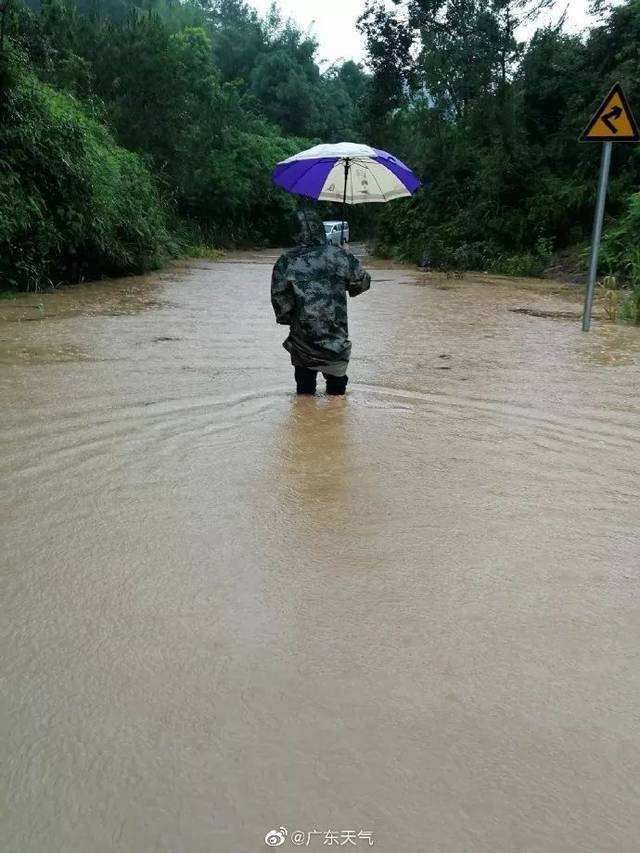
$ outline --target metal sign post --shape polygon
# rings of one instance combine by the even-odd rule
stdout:
[[[583,314],[582,331],[590,331],[593,302],[597,278],[598,262],[609,176],[612,150],[612,141],[603,142],[602,153],[595,214],[592,237],[590,266]]]
[[[602,234],[604,213],[611,160],[613,142],[639,142],[640,132],[620,84],[616,83],[592,118],[589,124],[580,138],[580,142],[602,142],[603,144],[591,248],[591,256],[582,323],[582,331],[590,331],[593,304],[597,278],[599,252]]]

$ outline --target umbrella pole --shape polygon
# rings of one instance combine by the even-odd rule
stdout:
[[[344,191],[342,207],[341,235],[341,247],[344,247],[345,213],[346,204],[347,188],[348,176],[349,170],[349,158],[345,158],[345,172]]]

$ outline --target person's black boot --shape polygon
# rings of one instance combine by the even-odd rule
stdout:
[[[326,390],[328,395],[337,396],[341,396],[345,394],[348,381],[348,376],[337,377],[332,375],[324,374],[326,381]]]
[[[316,392],[316,383],[317,375],[315,371],[300,367],[295,367],[295,376],[297,388],[297,394],[302,395],[314,395]]]

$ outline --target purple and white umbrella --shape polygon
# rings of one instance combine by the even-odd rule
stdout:
[[[354,204],[373,202],[387,202],[397,198],[411,196],[422,184],[408,167],[394,156],[384,151],[364,145],[342,142],[343,143],[318,145],[279,163],[275,169],[272,176],[275,183],[289,192],[324,201]]]

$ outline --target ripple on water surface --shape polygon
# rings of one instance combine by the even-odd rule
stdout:
[[[371,293],[349,303],[354,352],[348,398],[297,398],[269,300],[270,255],[255,253],[142,278],[100,283],[0,304],[4,598],[3,703],[11,733],[1,755],[11,812],[3,827],[3,849],[31,853],[259,850],[272,827],[372,829],[380,850],[438,850],[508,853],[514,849],[569,853],[636,850],[638,832],[637,669],[640,464],[640,339],[636,330],[596,324],[588,337],[579,332],[579,296],[563,286],[492,279],[445,279],[376,265]]]

